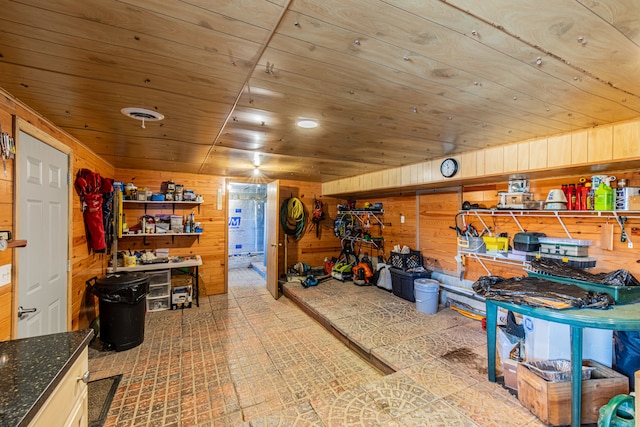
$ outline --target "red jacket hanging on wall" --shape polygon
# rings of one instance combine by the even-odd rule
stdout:
[[[78,173],[75,183],[75,187],[81,199],[89,249],[98,252],[106,252],[105,228],[103,221],[103,193],[113,193],[113,188],[112,181],[102,177],[98,174],[86,169],[81,169]]]

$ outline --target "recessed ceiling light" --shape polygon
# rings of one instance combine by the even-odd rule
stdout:
[[[318,126],[318,124],[315,120],[307,119],[303,119],[296,122],[297,126],[301,127],[302,128],[314,128]]]

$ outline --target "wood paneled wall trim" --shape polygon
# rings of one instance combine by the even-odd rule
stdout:
[[[595,166],[599,172],[629,170],[637,168],[640,157],[640,119],[636,119],[555,136],[473,151],[451,156],[459,162],[459,171],[456,177],[449,179],[443,178],[439,169],[443,158],[328,182],[322,184],[322,194],[335,197],[406,194],[406,192],[452,185],[494,183],[502,181],[514,174],[523,174],[530,179],[550,178],[574,174],[593,174]]]
[[[96,299],[87,293],[85,283],[90,277],[104,275],[108,258],[102,254],[89,253],[81,209],[81,205],[79,197],[71,185],[70,190],[72,194],[71,223],[71,283],[69,291],[70,317],[71,330],[75,330],[87,327],[97,314]],[[26,105],[0,88],[0,122],[3,131],[8,132],[15,138],[13,123],[15,119],[29,124],[32,132],[41,139],[56,140],[57,148],[73,154],[70,172],[73,178],[81,168],[86,168],[96,172],[105,177],[113,177],[115,169],[113,165],[98,156],[83,144],[56,126]],[[0,265],[12,264],[12,282],[4,287],[0,299],[0,339],[9,339],[16,338],[16,330],[14,321],[17,317],[14,305],[17,300],[15,281],[20,273],[14,261],[13,251],[9,250],[0,253]],[[7,160],[7,177],[0,173],[0,207],[3,213],[0,218],[0,223],[3,229],[11,230],[15,236],[16,224],[14,209],[15,166],[13,160]]]

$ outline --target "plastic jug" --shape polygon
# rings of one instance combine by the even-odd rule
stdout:
[[[616,177],[602,176],[601,181],[594,193],[594,210],[601,211],[609,211],[614,209],[614,190],[610,187],[610,182]]]
[[[602,406],[599,411],[599,415],[597,425],[599,427],[635,427],[635,420],[634,397],[626,394],[620,394],[612,398],[607,405]]]

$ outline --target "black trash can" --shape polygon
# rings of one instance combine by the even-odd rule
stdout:
[[[149,277],[139,272],[118,272],[109,274],[101,278],[93,277],[86,282],[89,291],[99,298],[100,336],[105,348],[121,351],[133,348],[141,344],[144,340],[144,330],[146,306],[145,299],[149,291]]]

